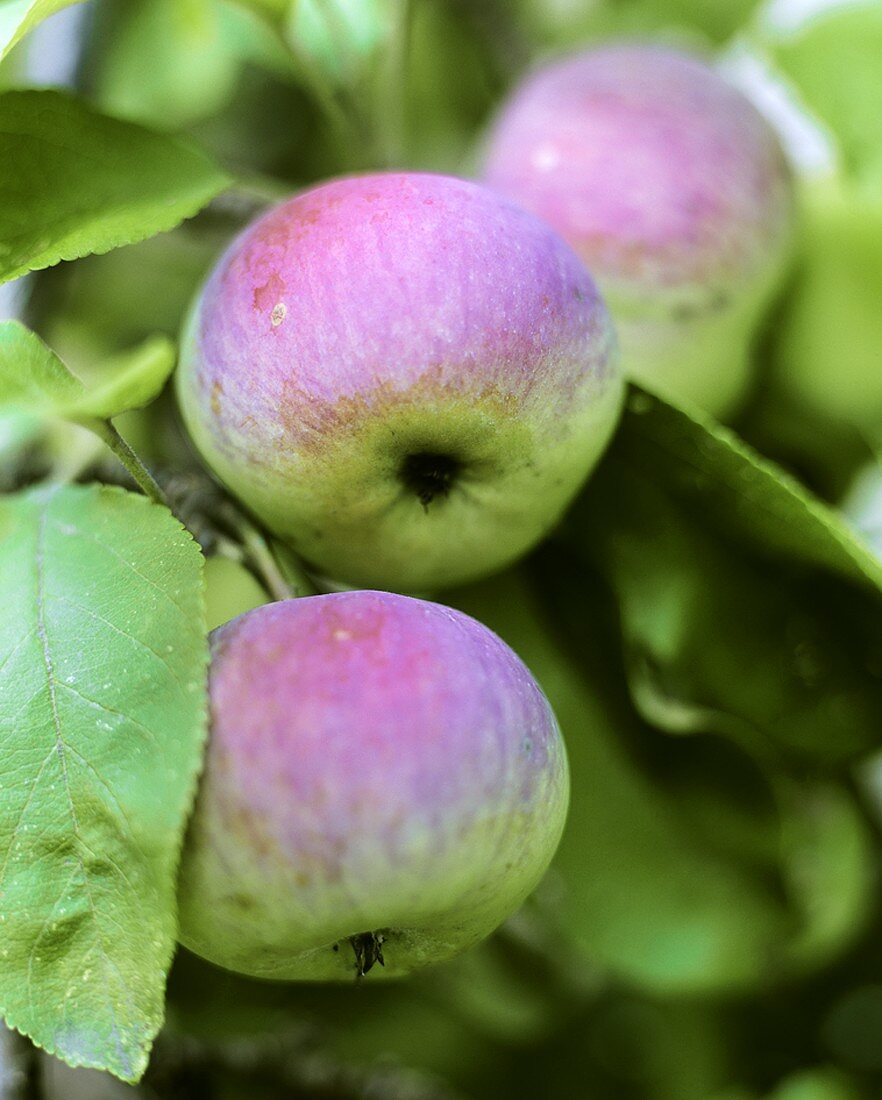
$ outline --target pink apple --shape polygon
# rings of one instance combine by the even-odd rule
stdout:
[[[527,668],[496,635],[468,615],[436,604],[382,592],[356,591],[284,601],[252,610],[213,632],[210,681],[211,727],[206,766],[184,852],[180,881],[181,941],[214,963],[248,974],[289,979],[348,979],[382,958],[384,975],[395,976],[455,955],[483,938],[516,909],[544,873],[561,836],[568,798],[568,772],[563,744],[550,706]]]
[[[695,403],[720,416],[731,412],[743,398],[751,377],[750,340],[784,272],[792,238],[792,190],[790,173],[774,131],[748,100],[704,62],[683,52],[655,45],[621,44],[591,50],[546,65],[518,86],[495,122],[486,149],[484,181],[545,219],[572,245],[593,274],[606,298],[619,334],[625,373],[670,397]]]
[[[273,532],[286,540],[318,571],[341,582],[414,591],[446,585],[491,572],[521,555],[549,531],[598,460],[618,419],[622,390],[609,317],[592,281],[573,251],[545,224],[478,184],[431,174],[381,174],[333,181],[289,200],[262,217],[229,246],[197,298],[184,339],[177,385],[184,418],[207,464]]]

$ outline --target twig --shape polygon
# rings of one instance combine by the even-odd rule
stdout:
[[[82,422],[103,440],[115,456],[122,464],[147,497],[156,503],[169,506],[163,491],[135,453],[113,425],[108,421],[94,419]]]
[[[295,594],[278,563],[274,554],[263,534],[232,501],[226,499],[217,511],[217,517],[227,530],[237,538],[243,547],[245,555],[269,594],[277,601],[291,599]]]
[[[285,600],[294,597],[293,590],[286,580],[265,538],[259,530],[243,518],[240,530],[244,546],[255,568],[259,573],[269,593],[277,600]]]

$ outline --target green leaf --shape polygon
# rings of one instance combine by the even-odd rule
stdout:
[[[36,490],[0,500],[0,672],[2,679],[0,841],[0,920],[3,926],[0,1011],[7,1022],[68,1063],[105,1069],[128,1081],[137,1081],[145,1067],[150,1045],[162,1021],[164,981],[176,941],[175,878],[182,835],[194,790],[204,733],[206,645],[203,620],[200,552],[190,536],[166,510],[114,487],[69,487]]]
[[[818,568],[855,583],[874,593],[882,592],[882,565],[867,545],[837,511],[820,501],[784,470],[761,456],[733,432],[697,411],[686,412],[637,387],[632,388],[614,452],[613,465],[637,466],[647,473],[646,463],[656,462],[652,480],[664,485],[666,496],[691,508],[705,526],[716,530],[746,550],[795,565]]]
[[[0,322],[0,410],[16,412],[29,417],[61,417],[75,421],[106,420],[150,403],[158,396],[175,365],[175,346],[164,336],[152,337],[136,348],[105,364],[106,379],[88,390],[40,338],[17,321]]]
[[[164,337],[149,339],[141,347],[106,364],[105,368],[118,372],[90,389],[86,388],[36,335],[17,322],[0,322],[0,456],[10,459],[45,432],[57,418],[63,418],[90,430],[105,442],[149,498],[162,502],[162,492],[142,462],[110,422],[110,418],[141,407],[154,399],[161,390],[174,364],[174,346]]]
[[[14,462],[15,457],[40,438],[49,419],[59,414],[59,410],[79,398],[83,391],[82,384],[35,334],[16,321],[0,321],[0,458],[5,464]]]
[[[675,733],[716,732],[736,740],[764,761],[781,751],[828,764],[855,759],[882,741],[878,718],[882,704],[882,566],[839,515],[808,494],[798,483],[712,421],[679,411],[647,393],[635,389],[610,452],[572,514],[564,537],[585,562],[597,566],[617,596],[632,695],[643,715],[659,727]]]
[[[81,101],[57,90],[8,91],[0,96],[0,282],[58,263],[132,243],[169,229],[195,213],[229,184],[229,178],[198,149],[182,140],[102,115]]]
[[[158,335],[148,339],[136,348],[102,364],[102,380],[67,408],[67,415],[73,418],[111,419],[125,412],[144,407],[156,399],[173,371],[176,360],[176,347],[166,336]]]
[[[80,0],[1,0],[0,5],[0,61],[31,30],[38,24],[61,9],[71,6]]]
[[[84,390],[82,383],[73,375],[56,355],[32,332],[18,321],[2,321],[0,325],[0,407],[37,415],[53,413],[80,398]]]

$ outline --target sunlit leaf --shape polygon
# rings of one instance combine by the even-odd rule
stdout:
[[[100,253],[166,231],[192,215],[228,185],[229,178],[201,152],[188,142],[101,114],[68,94],[51,90],[9,91],[0,95],[0,283],[31,271],[92,253]]]

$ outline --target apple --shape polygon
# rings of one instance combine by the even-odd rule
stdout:
[[[289,200],[260,217],[230,245],[197,298],[185,330],[177,386],[184,419],[206,463],[270,530],[294,548],[318,573],[355,586],[424,591],[490,573],[523,554],[552,528],[601,455],[617,422],[623,389],[609,316],[591,278],[570,248],[546,225],[481,185],[444,176],[389,173],[334,180]]]
[[[503,107],[489,133],[484,156],[483,180],[546,220],[573,246],[597,280],[618,328],[624,373],[674,401],[691,403],[719,416],[731,415],[745,396],[751,379],[750,341],[785,271],[793,237],[792,177],[775,132],[745,96],[701,60],[679,51],[654,45],[621,44],[592,50],[552,62],[525,79]]]
[[[347,979],[380,963],[390,977],[452,957],[485,937],[516,909],[541,878],[558,844],[566,814],[569,785],[565,751],[553,711],[526,666],[493,632],[462,612],[410,597],[374,591],[349,591],[283,601],[253,609],[213,632],[210,677],[211,723],[206,765],[184,849],[179,892],[181,942],[214,963],[245,974],[282,979]]]

